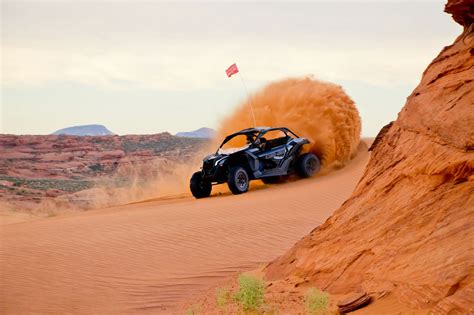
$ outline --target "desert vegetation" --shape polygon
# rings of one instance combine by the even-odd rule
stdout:
[[[240,274],[238,278],[239,290],[235,292],[233,296],[236,303],[240,305],[243,311],[258,311],[265,303],[265,282],[262,280],[254,276],[244,274]]]
[[[250,312],[253,313],[264,313],[266,308],[265,301],[265,281],[255,276],[246,274],[240,274],[237,279],[237,288],[232,291],[228,286],[216,288],[216,305],[222,310],[228,312],[234,312],[236,311],[246,313]]]
[[[329,294],[321,291],[313,287],[307,291],[307,292],[304,298],[305,309],[308,314],[327,314],[329,303]]]
[[[7,176],[0,176],[0,182],[8,182],[13,184],[11,186],[3,184],[0,184],[1,189],[2,188],[11,190],[17,193],[22,190],[20,188],[32,190],[46,191],[50,189],[55,189],[70,193],[79,191],[93,187],[93,181],[87,180],[61,179],[30,178],[26,178]]]

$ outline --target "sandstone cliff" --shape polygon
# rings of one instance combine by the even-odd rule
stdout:
[[[303,283],[310,283],[337,295],[364,290],[372,293],[391,292],[400,302],[416,308],[432,308],[434,313],[459,312],[463,313],[474,312],[474,81],[474,61],[473,2],[468,0],[448,1],[446,9],[456,21],[464,26],[464,31],[452,45],[445,47],[427,68],[418,87],[412,92],[397,119],[374,147],[371,159],[362,178],[352,195],[330,219],[296,244],[290,251],[267,266],[265,270],[267,280],[280,280],[296,286]]]

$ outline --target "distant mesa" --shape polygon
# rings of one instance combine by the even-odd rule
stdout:
[[[97,136],[114,135],[114,133],[109,130],[104,126],[102,125],[93,124],[91,125],[87,125],[75,126],[62,129],[59,130],[53,133],[53,135],[62,135],[83,136]]]
[[[216,132],[214,129],[210,128],[203,127],[194,131],[186,132],[178,132],[176,135],[176,136],[181,137],[200,138],[212,138],[215,136]]]

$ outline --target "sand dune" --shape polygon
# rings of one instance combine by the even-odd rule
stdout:
[[[170,312],[172,307],[197,292],[238,271],[257,267],[260,263],[269,261],[282,254],[296,242],[322,222],[349,196],[361,175],[368,159],[367,147],[364,145],[357,157],[344,168],[316,178],[254,190],[240,196],[224,195],[201,200],[186,198],[152,201],[32,222],[11,224],[0,227],[0,262],[1,282],[0,313],[87,313]]]

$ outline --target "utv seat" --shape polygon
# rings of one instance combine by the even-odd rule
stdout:
[[[279,146],[281,146],[287,143],[288,139],[287,135],[286,137],[282,137],[270,140],[266,140],[264,150],[269,150]]]

